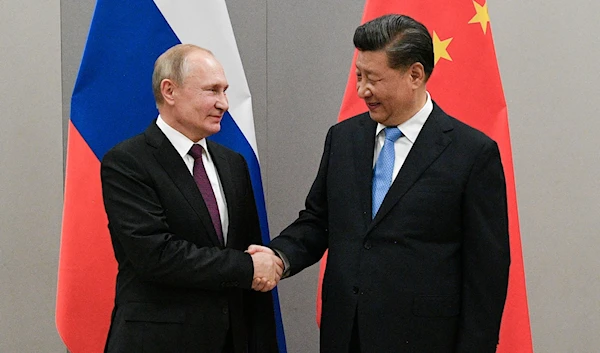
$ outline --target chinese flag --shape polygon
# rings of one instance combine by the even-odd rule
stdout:
[[[532,346],[519,227],[512,157],[506,105],[496,58],[486,0],[433,0],[429,1],[409,0],[366,0],[363,23],[389,13],[405,14],[424,24],[429,30],[433,38],[435,58],[435,68],[427,86],[432,97],[446,112],[488,135],[498,143],[506,176],[508,201],[511,262],[508,295],[502,321],[498,353],[533,353]],[[366,106],[356,93],[356,80],[353,61],[338,120],[343,120],[366,111]],[[320,323],[321,305],[321,281],[319,281],[317,300],[317,322]],[[326,262],[326,256],[321,262],[320,278],[322,278]]]

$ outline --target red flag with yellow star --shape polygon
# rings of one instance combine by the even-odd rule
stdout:
[[[508,295],[502,320],[498,353],[533,353],[527,302],[516,198],[514,174],[506,105],[496,58],[486,0],[433,0],[429,1],[409,0],[367,0],[362,23],[389,13],[405,14],[424,24],[429,30],[433,38],[435,59],[435,68],[427,87],[433,99],[449,114],[485,133],[498,143],[506,177],[508,202],[511,261]],[[356,95],[355,56],[352,65],[338,120],[340,121],[364,112],[366,104]],[[317,298],[317,322],[320,323],[321,305],[321,284],[320,280]],[[321,263],[320,279],[322,279],[326,261],[326,254]]]

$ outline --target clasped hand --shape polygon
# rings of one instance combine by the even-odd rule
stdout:
[[[254,269],[252,288],[257,291],[266,292],[272,290],[277,284],[281,278],[284,268],[282,260],[276,256],[273,250],[267,247],[258,245],[250,245],[246,252],[250,254],[252,258]]]

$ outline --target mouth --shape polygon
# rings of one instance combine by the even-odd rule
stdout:
[[[366,102],[366,104],[369,110],[372,111],[376,110],[381,104],[377,102]]]

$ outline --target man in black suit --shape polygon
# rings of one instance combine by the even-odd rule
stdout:
[[[101,171],[103,194],[115,256],[118,262],[115,305],[105,351],[112,353],[158,352],[256,353],[277,352],[274,316],[271,294],[252,290],[265,288],[253,287],[253,278],[262,278],[270,290],[284,269],[280,259],[270,254],[249,254],[244,252],[249,245],[261,241],[257,212],[247,165],[242,156],[205,138],[219,131],[221,118],[228,108],[226,92],[228,84],[222,67],[210,51],[191,45],[178,45],[164,52],[156,61],[153,76],[153,90],[160,115],[145,132],[119,144],[103,157]]]
[[[338,123],[329,130],[318,173],[297,220],[269,244],[285,260],[285,274],[290,276],[315,263],[329,250],[322,290],[321,353],[359,352],[373,353],[491,353],[496,351],[501,318],[506,296],[510,261],[505,181],[497,144],[482,133],[449,116],[431,100],[425,86],[434,68],[434,56],[431,36],[423,25],[407,16],[387,15],[361,25],[355,32],[354,43],[358,51],[356,63],[357,93],[366,103],[368,112]],[[249,253],[272,252],[268,247],[252,246]]]

